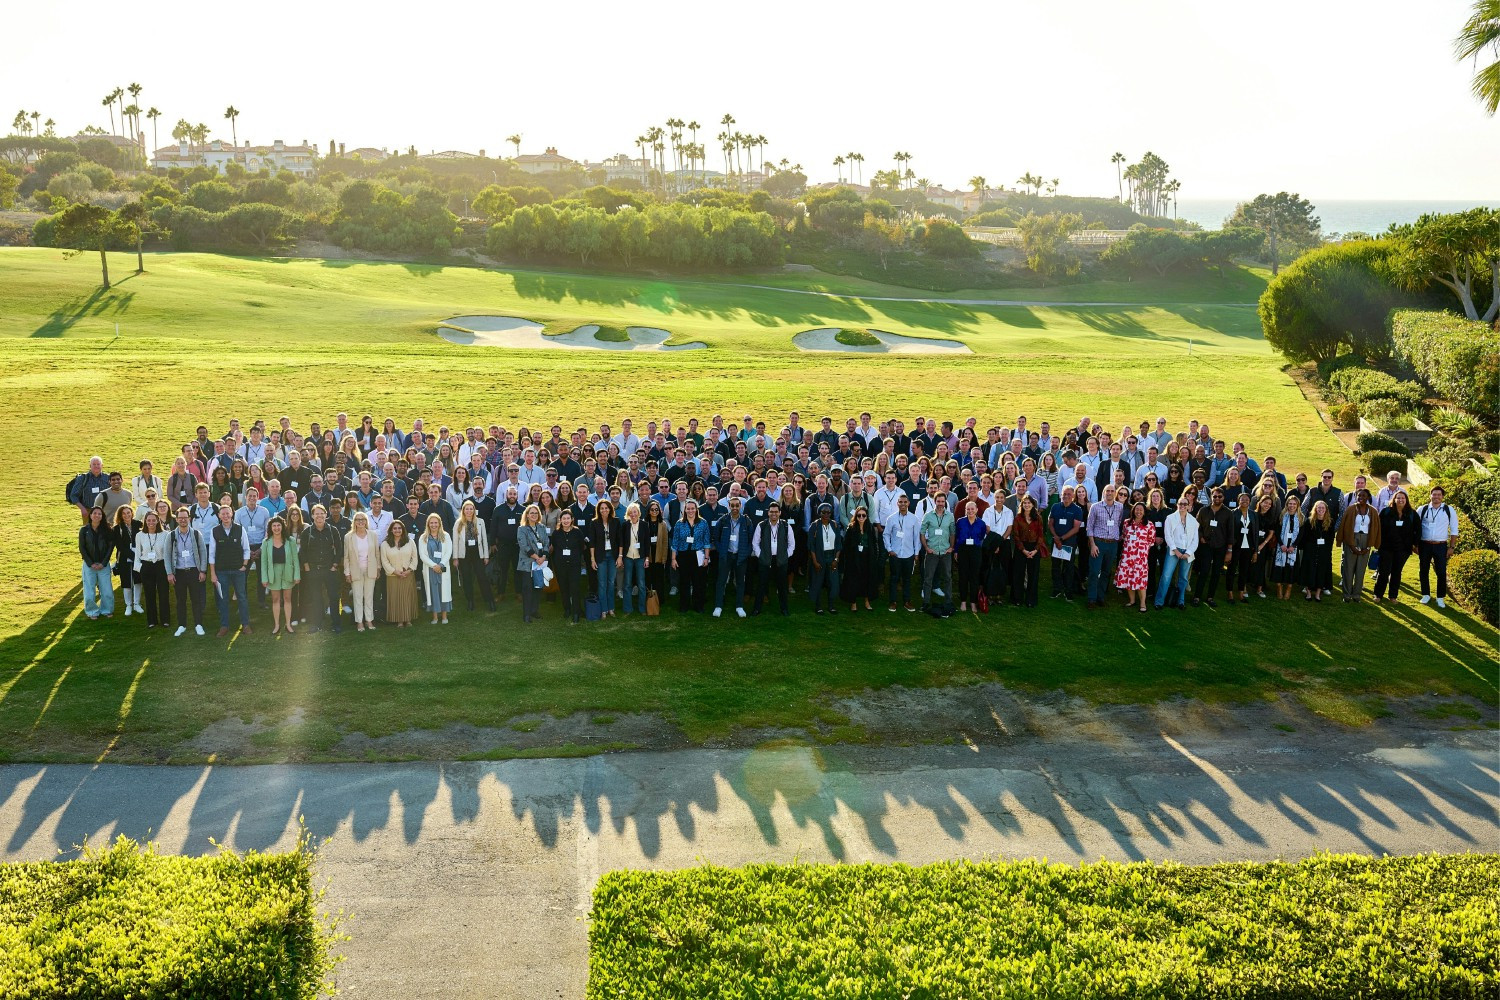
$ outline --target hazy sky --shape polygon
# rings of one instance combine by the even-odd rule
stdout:
[[[833,156],[860,150],[866,177],[903,149],[918,175],[955,188],[977,173],[1008,188],[1026,170],[1060,179],[1063,193],[1113,195],[1117,184],[1111,153],[1156,151],[1182,181],[1181,198],[1240,197],[1288,188],[1313,198],[1500,198],[1500,118],[1487,118],[1467,91],[1471,67],[1454,63],[1450,44],[1469,7],[1467,0],[1264,0],[1252,5],[1182,0],[1076,0],[1060,3],[933,2],[895,5],[764,0],[732,4],[576,1],[565,4],[466,2],[233,5],[76,2],[15,4],[6,13],[9,42],[0,72],[0,127],[21,107],[56,119],[65,135],[87,124],[109,124],[100,99],[116,86],[143,83],[142,103],[162,110],[163,140],[178,117],[206,122],[227,139],[226,105],[238,106],[240,141],[295,141],[504,152],[508,133],[523,133],[523,152],[554,145],[565,155],[593,160],[626,151],[643,128],[672,116],[701,121],[711,150],[722,114],[733,113],[740,131],[768,136],[767,159],[801,162],[813,180],[834,178]]]

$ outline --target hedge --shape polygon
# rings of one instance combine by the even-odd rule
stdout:
[[[1383,372],[1367,368],[1346,368],[1335,372],[1328,379],[1329,387],[1342,394],[1349,402],[1360,403],[1377,399],[1391,399],[1407,409],[1414,408],[1423,398],[1424,394],[1421,386],[1414,382],[1399,380]]]
[[[1404,477],[1407,467],[1407,457],[1401,453],[1389,451],[1367,451],[1361,455],[1371,475],[1382,479],[1391,471],[1399,471]]]
[[[1358,405],[1353,403],[1346,403],[1339,406],[1335,413],[1335,421],[1340,429],[1353,430],[1358,428],[1360,415]]]
[[[1500,407],[1500,333],[1482,321],[1471,321],[1451,313],[1438,311],[1396,310],[1389,317],[1389,328],[1397,351],[1437,393],[1469,411],[1492,418]]]
[[[1202,867],[1106,862],[1075,867],[1032,861],[933,864],[707,867],[675,872],[616,871],[603,875],[595,891],[590,928],[589,1000],[643,997],[740,1000],[751,998],[1039,998],[1079,1000],[1113,997],[1209,1000],[1229,998],[1396,997],[1491,998],[1500,987],[1500,922],[1495,921],[1494,886],[1500,883],[1500,854],[1378,858],[1326,854],[1295,863],[1232,863]]]
[[[1385,433],[1376,431],[1358,433],[1355,439],[1358,450],[1362,452],[1392,452],[1403,455],[1409,456],[1409,449],[1397,439]]]
[[[1448,565],[1448,581],[1454,596],[1468,609],[1492,625],[1500,625],[1500,553],[1490,550],[1478,550],[1455,555]]]
[[[333,923],[316,912],[321,893],[312,887],[314,853],[303,844],[286,854],[229,853],[199,858],[161,856],[122,837],[105,850],[88,850],[76,861],[0,864],[0,997],[16,1000],[86,997],[98,1000],[166,1000],[184,997],[260,997],[278,1000],[311,1000],[328,988],[336,959],[328,947],[338,936]]]

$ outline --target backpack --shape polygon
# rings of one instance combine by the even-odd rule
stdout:
[[[65,489],[65,502],[71,505],[80,502],[79,493],[86,477],[86,473],[79,473],[69,481]]]

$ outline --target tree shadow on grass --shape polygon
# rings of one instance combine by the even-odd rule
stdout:
[[[131,291],[119,292],[116,287],[108,291],[98,287],[88,296],[77,296],[55,309],[42,324],[32,331],[31,337],[48,338],[62,336],[80,321],[91,318],[120,316],[128,310],[135,294]]]

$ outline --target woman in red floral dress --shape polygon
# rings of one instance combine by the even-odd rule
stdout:
[[[1148,565],[1149,555],[1155,539],[1155,527],[1147,518],[1144,503],[1136,503],[1132,509],[1130,518],[1123,528],[1121,553],[1115,578],[1115,585],[1129,593],[1126,607],[1138,603],[1141,612],[1145,612],[1149,570]]]

